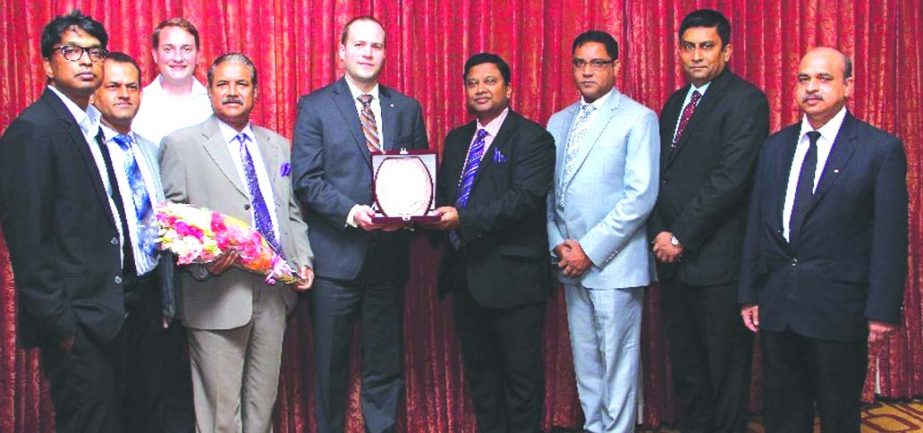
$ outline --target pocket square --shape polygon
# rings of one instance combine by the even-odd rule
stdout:
[[[284,162],[280,167],[280,176],[282,177],[286,177],[290,175],[291,173],[291,166],[290,162]]]
[[[494,148],[494,153],[493,158],[494,162],[499,164],[501,163],[505,163],[507,160],[506,156],[501,152],[499,148]]]

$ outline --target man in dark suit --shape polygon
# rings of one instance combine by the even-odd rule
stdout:
[[[804,114],[802,121],[767,138],[759,161],[744,245],[739,296],[744,323],[753,331],[761,333],[764,373],[764,417],[768,433],[813,431],[815,401],[819,412],[823,432],[852,433],[860,432],[860,396],[867,370],[868,347],[898,327],[907,267],[908,198],[905,181],[906,161],[901,140],[853,117],[844,106],[853,88],[851,60],[833,48],[817,48],[808,52],[801,61],[797,77],[796,100]]]
[[[124,227],[124,212],[110,159],[100,135],[100,112],[88,102],[100,83],[108,36],[101,24],[77,11],[53,19],[43,30],[41,41],[43,68],[49,84],[42,96],[13,121],[0,140],[0,213],[19,294],[19,328],[24,346],[41,348],[41,367],[50,382],[57,432],[121,433],[120,418],[125,385],[125,302],[123,264],[131,251]]]
[[[402,331],[403,289],[408,273],[408,233],[399,226],[374,223],[371,192],[371,153],[407,149],[427,149],[428,143],[419,102],[377,83],[385,57],[385,33],[380,23],[372,17],[357,17],[344,26],[338,55],[345,65],[345,77],[328,86],[300,98],[293,140],[292,170],[296,195],[305,208],[311,245],[317,253],[315,263],[316,283],[310,294],[316,383],[316,408],[318,432],[338,433],[343,431],[346,402],[348,359],[354,323],[358,314],[362,325],[362,408],[367,433],[393,432],[396,409],[403,392]]]
[[[454,293],[454,316],[479,431],[483,433],[534,433],[539,431],[544,393],[544,383],[541,333],[546,300],[550,285],[550,265],[546,223],[546,199],[554,174],[555,147],[552,136],[541,126],[510,110],[510,69],[504,60],[495,54],[479,53],[466,60],[464,76],[468,108],[478,119],[447,134],[438,182],[437,199],[442,206],[437,209],[442,218],[431,227],[449,231],[439,277],[440,291]]]
[[[727,63],[733,51],[730,42],[730,25],[724,16],[714,10],[697,10],[684,17],[679,34],[679,57],[690,83],[677,91],[665,103],[660,119],[661,165],[660,193],[648,225],[649,233],[658,262],[663,314],[666,324],[671,357],[674,385],[679,403],[680,430],[684,433],[707,432],[745,432],[747,423],[752,346],[752,335],[746,331],[739,317],[736,295],[739,261],[753,172],[761,144],[768,133],[768,103],[762,91],[730,72]]]

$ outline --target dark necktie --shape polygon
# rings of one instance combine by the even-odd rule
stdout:
[[[101,128],[96,136],[97,145],[100,149],[106,168],[109,180],[110,188],[107,192],[115,204],[117,212],[118,221],[116,223],[121,225],[122,237],[123,240],[122,245],[124,258],[123,269],[123,273],[136,274],[133,250],[129,241],[129,234],[128,227],[125,216],[126,215],[121,195],[110,154],[106,145],[104,135]]]
[[[816,131],[811,131],[807,133],[809,140],[809,148],[803,160],[797,184],[789,225],[789,244],[794,243],[800,234],[805,215],[810,207],[814,197],[814,186],[815,174],[817,166],[817,142],[821,134]]]
[[[247,134],[241,133],[236,138],[240,145],[240,156],[250,195],[255,225],[258,232],[267,240],[270,245],[279,255],[284,257],[280,243],[276,237],[268,207],[261,191],[254,163],[246,143],[250,140]]]
[[[369,94],[362,94],[358,98],[362,105],[362,108],[360,117],[362,130],[366,140],[366,144],[370,153],[380,153],[381,149],[379,135],[377,128],[376,119],[374,113],[371,109],[371,103],[373,96]]]
[[[697,90],[692,93],[690,101],[683,110],[676,133],[672,142],[671,149],[671,155],[678,148],[678,144],[684,133],[701,97],[701,95]]]
[[[457,197],[455,203],[455,208],[466,208],[476,175],[484,152],[486,140],[488,133],[485,129],[478,129],[475,140],[470,147],[457,189]],[[455,229],[449,232],[450,241],[457,250],[460,245],[460,240]]]
[[[154,233],[145,229],[149,225],[145,223],[152,215],[152,206],[150,197],[132,147],[133,139],[130,135],[120,135],[114,136],[113,140],[124,151],[125,157],[124,167],[131,192],[133,205],[137,240],[145,253],[153,256],[155,252]],[[124,218],[130,219],[127,213]]]

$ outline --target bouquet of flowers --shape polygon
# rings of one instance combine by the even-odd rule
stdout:
[[[279,253],[275,251],[261,234],[242,221],[215,211],[186,204],[167,202],[156,207],[156,219],[159,226],[159,236],[157,240],[159,249],[177,254],[177,263],[181,265],[193,263],[205,264],[215,261],[224,253],[232,250],[238,252],[239,257],[234,266],[255,273],[266,276],[266,282],[273,285],[277,281],[292,285],[299,283],[300,279],[292,268]]]

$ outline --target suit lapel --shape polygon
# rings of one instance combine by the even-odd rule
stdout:
[[[563,127],[560,137],[561,141],[557,144],[556,151],[557,171],[559,176],[560,176],[566,154],[567,141],[578,111],[580,105],[579,102],[568,107],[564,112]]]
[[[95,142],[87,143],[85,136],[68,108],[52,90],[46,89],[41,97],[52,109],[71,139],[71,144],[75,147],[83,162],[95,191],[100,204],[106,210],[105,214],[112,227],[116,229],[116,223],[112,215],[109,198],[101,177],[101,172],[89,147],[99,145]]]
[[[340,113],[354,138],[357,149],[362,155],[369,167],[371,168],[371,157],[365,142],[365,137],[362,132],[361,125],[353,98],[344,77],[339,80],[333,88],[333,100],[334,104]]]
[[[476,188],[479,181],[483,174],[490,166],[494,165],[494,161],[493,154],[498,151],[509,156],[510,153],[508,144],[513,132],[516,128],[516,124],[518,120],[517,114],[510,109],[499,130],[496,136],[491,143],[490,147],[485,150],[486,154],[483,155],[481,162],[478,167],[472,187],[472,191]],[[472,132],[472,140],[474,133]]]
[[[815,191],[814,198],[805,216],[806,219],[819,201],[821,201],[834,185],[847,165],[849,160],[855,151],[856,142],[855,119],[847,112],[839,131],[833,144],[829,155],[822,171],[821,176]]]
[[[234,163],[227,145],[219,129],[216,118],[212,117],[206,124],[202,132],[204,140],[202,144],[206,152],[212,159],[218,168],[238,191],[245,196],[249,197],[246,187],[243,185]]]
[[[576,174],[615,114],[621,102],[621,96],[619,92],[613,88],[609,98],[593,119],[577,151],[575,158],[573,169],[569,174],[568,178],[563,180],[565,189]],[[568,136],[570,135],[570,131],[568,131]]]
[[[257,137],[257,141],[263,161],[267,176],[270,182],[276,207],[280,209],[283,204],[287,205],[287,201],[282,201],[282,178],[279,173],[281,168],[280,161],[281,156],[277,151],[278,147],[274,145],[270,142],[271,138],[265,131],[253,125],[250,125]]]
[[[393,103],[393,99],[390,90],[383,86],[379,85],[379,92],[382,121],[382,127],[383,131],[378,131],[384,138],[384,146],[383,150],[398,150],[402,147],[410,147],[408,143],[395,143],[397,123],[397,111]]]
[[[660,163],[661,171],[665,171],[673,161],[671,157],[671,151],[673,135],[677,124],[679,120],[680,113],[685,96],[688,92],[690,85],[687,84],[673,95],[670,101],[666,104],[661,115],[661,119],[669,120],[669,123],[664,123],[661,129],[661,141],[662,143],[660,155]]]
[[[787,192],[788,181],[795,153],[799,139],[800,124],[797,123],[782,132],[780,138],[783,146],[780,150],[777,157],[774,176],[771,178],[779,180],[772,185],[775,189],[773,196],[775,202],[772,208],[776,226],[780,231],[784,227],[783,214],[783,209]]]

